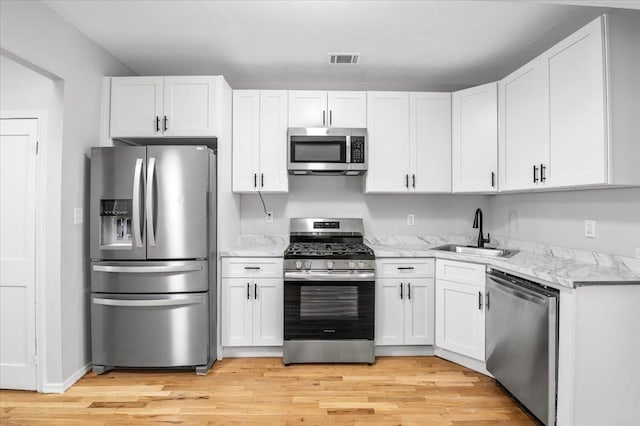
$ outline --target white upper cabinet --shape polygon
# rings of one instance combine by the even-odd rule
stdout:
[[[211,76],[189,76],[185,77],[112,77],[111,102],[111,137],[216,137],[215,116],[215,104],[216,82],[219,77]]]
[[[112,79],[111,88],[111,128],[110,133],[112,137],[153,137],[162,135],[162,125],[161,121],[163,114],[163,77],[119,77]]]
[[[453,192],[466,192],[491,193],[497,191],[497,82],[483,85],[452,93],[452,186]]]
[[[366,116],[367,109],[366,98],[366,92],[358,91],[329,91],[327,94],[328,126],[338,128],[365,128],[367,123]]]
[[[215,119],[215,85],[216,81],[214,77],[185,76],[177,77],[164,77],[164,112],[163,121],[164,136],[198,137],[207,136],[216,136]]]
[[[411,190],[422,193],[451,192],[451,95],[447,93],[417,93],[409,93],[410,127],[410,158]]]
[[[409,92],[367,92],[367,127],[369,140],[368,145],[369,152],[368,159],[368,172],[366,176],[366,192],[406,193],[410,187],[410,151],[409,128]]]
[[[499,135],[499,178],[501,191],[532,189],[541,185],[541,170],[546,162],[546,154],[548,150],[548,97],[546,71],[541,58],[536,58],[502,80],[498,83]]]
[[[550,49],[542,55],[542,61],[548,69],[549,113],[549,130],[548,185],[555,187],[607,183],[607,149],[603,29],[602,19],[598,18]]]
[[[287,91],[278,91],[236,90],[233,94],[233,192],[288,192],[288,179],[286,159],[287,107]]]
[[[366,128],[366,92],[352,91],[289,91],[289,127],[325,127],[348,128]]]

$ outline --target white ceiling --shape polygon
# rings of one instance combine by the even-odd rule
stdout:
[[[577,6],[550,2],[511,1],[137,1],[52,0],[44,2],[77,28],[142,75],[223,74],[234,88],[334,88],[408,90],[452,90],[499,79],[607,9]],[[327,65],[327,52],[362,52],[361,65]],[[632,1],[630,7],[640,7],[640,1]]]

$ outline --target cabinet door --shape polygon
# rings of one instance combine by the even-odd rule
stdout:
[[[260,118],[260,96],[258,90],[238,90],[233,92],[233,192],[251,192],[257,190],[259,168]]]
[[[407,92],[367,92],[367,125],[369,141],[368,172],[366,178],[366,192],[406,193],[409,189],[410,166],[409,161],[410,154],[409,145],[409,97]]]
[[[251,279],[234,278],[222,280],[222,346],[252,346],[252,310],[253,306],[252,293],[252,287],[253,283]]]
[[[491,83],[452,93],[452,186],[453,192],[480,192],[484,193],[495,192],[497,188],[497,83]]]
[[[405,284],[406,296],[404,300],[404,343],[407,345],[433,345],[435,342],[435,287],[433,278],[423,278],[421,279],[413,279]]]
[[[543,152],[548,144],[548,109],[546,71],[540,58],[536,58],[513,73],[498,83],[500,131],[499,138],[500,190],[510,190],[531,189],[540,185],[540,168],[543,161]]]
[[[289,91],[289,127],[323,127],[328,125],[327,106],[327,92],[323,91]]]
[[[366,92],[356,91],[343,91],[345,92],[330,91],[328,94],[328,126],[339,128],[366,128]]]
[[[193,137],[216,136],[215,117],[215,89],[216,77],[185,76],[177,77],[164,77],[164,112],[162,125],[165,136],[180,137]]]
[[[163,77],[113,77],[111,87],[111,137],[156,137],[162,135],[162,125],[161,121],[163,114]]]
[[[411,188],[417,192],[451,192],[451,95],[447,93],[409,93],[410,103]]]
[[[550,49],[542,55],[544,63],[548,68],[549,88],[549,143],[548,186],[568,186],[607,183],[607,147],[605,95],[604,53],[602,19],[598,18]]]
[[[437,279],[436,284],[436,345],[453,352],[483,361],[485,360],[485,326],[484,303],[484,289],[479,287],[445,280]]]
[[[262,192],[288,192],[287,153],[287,130],[288,124],[287,91],[260,91],[260,142],[259,146],[260,160],[260,172],[259,187]]]
[[[375,318],[375,345],[402,345],[404,342],[404,313],[403,300],[401,297],[401,282],[397,279],[378,279],[376,282],[376,292],[375,301],[376,305]]]
[[[283,346],[283,281],[282,279],[267,279],[263,278],[254,280],[252,290],[254,299],[253,314],[253,346]]]

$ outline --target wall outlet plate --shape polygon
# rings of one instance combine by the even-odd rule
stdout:
[[[78,224],[82,224],[83,222],[83,208],[81,207],[75,207],[73,211],[73,223],[77,225]]]
[[[273,212],[269,211],[267,211],[265,217],[266,223],[273,223]]]
[[[596,238],[596,221],[594,220],[585,220],[584,225],[585,229],[584,231],[585,237],[590,238]]]
[[[410,226],[414,226],[415,222],[415,215],[413,214],[408,214],[407,219],[407,225]]]

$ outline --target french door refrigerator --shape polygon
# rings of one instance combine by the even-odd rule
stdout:
[[[197,373],[206,374],[216,358],[216,162],[215,153],[205,146],[126,146],[91,148],[90,243],[91,271],[91,316],[93,370],[100,373],[116,367],[194,367]]]

